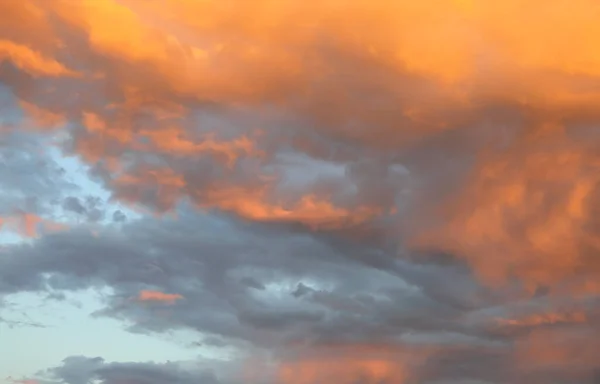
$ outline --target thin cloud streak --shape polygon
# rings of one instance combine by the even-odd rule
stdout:
[[[174,304],[178,300],[184,299],[181,295],[177,294],[173,294],[165,293],[157,291],[144,290],[139,293],[138,299],[141,301],[148,301],[163,302],[167,304]]]

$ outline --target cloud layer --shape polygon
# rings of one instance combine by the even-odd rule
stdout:
[[[0,101],[4,116],[0,133],[0,228],[36,240],[0,247],[0,294],[63,292],[93,287],[111,290],[104,309],[93,315],[121,319],[132,332],[162,333],[181,328],[197,332],[201,344],[232,352],[223,369],[113,362],[94,357],[67,357],[63,366],[45,370],[46,380],[63,383],[247,382],[295,384],[335,383],[595,383],[598,379],[597,355],[600,229],[600,112],[599,3],[591,0],[507,0],[495,3],[473,0],[375,1],[248,1],[32,0],[0,3],[0,78],[7,94]],[[108,200],[73,184],[55,160],[56,153],[82,161],[90,178],[109,192]],[[120,204],[140,215],[134,220],[109,205]]]

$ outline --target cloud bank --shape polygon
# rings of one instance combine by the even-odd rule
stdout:
[[[296,384],[335,383],[597,383],[598,316],[600,229],[600,55],[599,3],[591,0],[508,0],[496,3],[473,0],[375,1],[248,1],[30,0],[0,3],[0,76],[4,89],[0,135],[0,227],[32,240],[0,247],[0,295],[73,291],[88,288],[111,289],[105,308],[93,315],[121,319],[132,332],[162,333],[181,328],[196,332],[204,345],[232,350],[224,367],[199,362],[174,365],[109,362],[97,357],[65,357],[63,367],[41,367],[49,382],[68,383],[246,382]],[[90,178],[109,192],[106,200],[73,186],[49,152],[82,161]],[[140,215],[134,220],[107,204],[121,204]]]

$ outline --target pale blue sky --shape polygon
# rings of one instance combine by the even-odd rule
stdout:
[[[10,327],[0,322],[2,361],[0,368],[0,377],[30,377],[41,367],[56,367],[66,357],[75,355],[100,356],[109,361],[141,362],[148,361],[162,362],[194,359],[199,353],[198,349],[191,349],[177,343],[177,339],[182,339],[185,334],[173,337],[136,334],[125,331],[122,324],[117,320],[91,317],[91,313],[101,308],[101,304],[93,290],[70,295],[70,300],[62,302],[47,300],[33,294],[22,293],[8,297],[7,301],[15,306],[13,311],[7,311],[6,318],[10,320],[32,321],[45,325],[46,329],[27,326]],[[73,301],[77,302],[81,305],[74,305]]]

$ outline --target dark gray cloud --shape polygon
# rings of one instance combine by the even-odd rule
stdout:
[[[127,220],[127,216],[120,210],[117,210],[113,212],[112,218],[114,222],[123,222]]]
[[[83,218],[88,222],[97,222],[103,218],[105,214],[106,206],[104,202],[98,197],[88,196],[82,199],[76,196],[68,196],[63,200],[62,207],[65,211],[74,214],[81,218]],[[122,220],[124,215],[121,211],[116,211],[120,213],[116,217]],[[115,221],[115,215],[113,215],[113,220]]]

